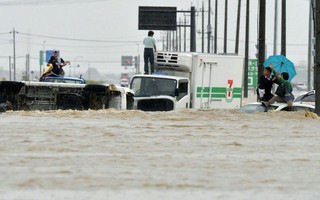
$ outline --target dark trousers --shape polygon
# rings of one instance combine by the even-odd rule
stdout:
[[[154,56],[153,49],[151,48],[145,48],[144,51],[144,70],[145,74],[149,74],[149,69],[148,64],[150,61],[151,69],[151,75],[154,71]]]

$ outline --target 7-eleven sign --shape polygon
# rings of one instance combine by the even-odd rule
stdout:
[[[248,88],[257,88],[258,73],[258,69],[257,65],[258,61],[257,59],[249,59],[248,74]]]

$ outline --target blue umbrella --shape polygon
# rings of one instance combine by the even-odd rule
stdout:
[[[295,69],[294,65],[289,59],[282,55],[271,55],[273,56],[269,56],[267,60],[263,63],[264,67],[269,67],[269,66],[272,62],[273,68],[274,66],[275,71],[279,72],[280,74],[283,72],[287,72],[289,75],[289,81],[291,81],[293,77],[297,74]]]

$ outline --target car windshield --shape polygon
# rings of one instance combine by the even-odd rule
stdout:
[[[315,94],[306,94],[304,95],[299,96],[293,101],[296,102],[300,102],[298,101],[307,102],[315,102]]]
[[[264,106],[256,104],[249,104],[251,105],[246,105],[242,107],[238,110],[241,113],[251,113],[262,112],[266,112],[266,108]]]
[[[164,78],[146,77],[136,77],[132,80],[131,87],[131,88],[134,92],[136,97],[157,96],[161,95],[165,95],[174,97],[175,95],[175,91],[177,87],[177,80],[173,79]]]
[[[238,112],[243,113],[252,113],[263,112],[267,112],[269,110],[275,110],[279,107],[278,106],[274,106],[274,105],[269,106],[268,109],[260,104],[250,104],[246,105],[242,107],[238,110]]]

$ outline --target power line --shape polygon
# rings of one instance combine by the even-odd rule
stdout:
[[[76,61],[79,63],[86,63],[101,64],[118,64],[122,62],[118,61],[110,61],[96,60],[97,61],[93,60],[85,60],[81,61]]]
[[[19,32],[16,33],[19,34],[29,36],[44,38],[48,38],[61,40],[74,41],[89,42],[93,42],[98,43],[96,42],[103,43],[130,43],[133,45],[135,45],[141,43],[141,41],[128,41],[122,40],[124,41],[118,40],[104,40],[86,39],[82,39],[68,38],[64,37],[50,36],[34,34]],[[115,47],[125,45],[123,44],[108,46],[80,46],[66,45],[62,45],[48,44],[46,45],[53,46],[70,47],[93,48],[104,48]],[[291,43],[287,43],[288,46],[307,46],[307,44],[301,44]],[[254,44],[258,43],[255,41],[250,41],[250,43]],[[229,38],[226,40],[231,41],[236,41],[233,39],[229,39]],[[222,40],[225,38],[218,37],[217,39]],[[34,43],[32,44],[42,45],[42,43]],[[266,45],[273,45],[273,43],[266,43]],[[9,34],[9,32],[5,33],[0,33],[0,35],[3,34]],[[240,42],[244,43],[244,40],[240,40]],[[1,38],[0,37],[1,40],[5,40],[7,39]],[[189,38],[186,40],[190,40]]]
[[[65,4],[69,4],[86,3],[94,3],[99,2],[112,1],[110,0],[89,0],[91,1],[83,0],[19,0],[5,0],[3,1],[4,0],[0,1],[0,6],[6,6],[23,5],[54,5],[61,4],[62,1]]]
[[[288,43],[285,45],[290,46],[308,46],[308,44],[304,44],[292,43]],[[253,44],[257,44],[257,42],[255,41],[250,41],[249,43]],[[235,39],[232,39],[228,38],[227,41],[233,41],[234,43]],[[218,40],[222,40],[225,38],[217,37]],[[239,40],[239,42],[243,43],[246,41],[242,40]],[[273,43],[266,43],[266,45],[273,45]],[[199,40],[202,38],[200,37],[196,38]],[[281,45],[279,42],[277,45]],[[190,40],[189,38],[186,40]],[[207,38],[206,36],[205,38]]]
[[[123,44],[105,45],[102,46],[98,45],[63,45],[50,43],[46,43],[46,46],[57,47],[57,45],[60,49],[60,47],[75,48],[92,48],[99,49],[110,48],[117,47],[130,46],[134,46],[137,45],[133,43],[129,44]],[[37,42],[33,42],[25,41],[20,39],[16,39],[16,42],[22,44],[30,44],[39,46],[43,46],[43,43]],[[0,40],[3,40],[6,41],[11,39],[6,39],[0,38]]]
[[[79,39],[73,38],[60,37],[54,36],[50,36],[34,34],[25,33],[19,32],[19,34],[24,35],[36,37],[45,38],[55,39],[62,40],[72,41],[91,42],[108,43],[133,43],[138,44],[136,43],[141,43],[141,41],[129,41],[113,40],[103,40],[87,39],[83,39],[77,38]]]

